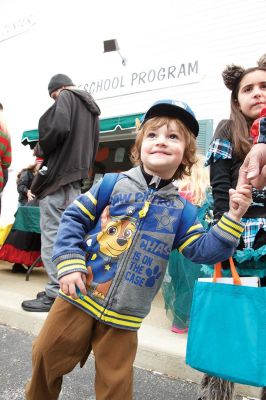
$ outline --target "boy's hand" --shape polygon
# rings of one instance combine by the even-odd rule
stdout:
[[[85,287],[86,279],[86,274],[79,272],[73,272],[60,278],[59,282],[60,284],[60,288],[64,293],[65,295],[70,296],[74,299],[76,299],[80,296],[77,295],[76,288],[77,287],[83,295],[87,295],[86,285]]]
[[[248,209],[251,203],[252,199],[252,186],[247,184],[238,187],[236,190],[232,189],[229,190],[230,201],[229,202],[230,208],[228,213],[228,217],[233,219],[239,222]]]

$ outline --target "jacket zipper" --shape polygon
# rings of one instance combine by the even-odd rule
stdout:
[[[148,192],[146,200],[145,200],[143,208],[139,211],[139,219],[142,220],[146,217],[147,213],[148,213],[151,202],[151,201],[154,196],[155,189],[149,188],[148,187]],[[120,283],[125,269],[121,268],[119,275],[117,276],[116,283],[119,283],[118,284],[114,286],[112,291],[110,294],[109,299],[106,305],[105,306],[104,310],[106,310],[111,303],[112,296],[114,291]],[[121,262],[123,265],[127,265],[126,264],[127,259],[129,259],[133,250],[134,249],[129,249],[132,250],[128,252],[127,255],[122,258]],[[141,224],[142,225],[141,221],[139,221],[137,229],[134,235],[133,240],[135,240],[139,235],[141,231],[140,228]],[[103,311],[101,315],[103,315],[105,311]]]

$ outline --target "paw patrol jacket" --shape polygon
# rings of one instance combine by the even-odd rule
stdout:
[[[101,182],[93,186],[90,191],[78,197],[66,210],[63,215],[54,249],[53,259],[57,266],[59,279],[64,275],[78,271],[86,274],[87,296],[81,295],[76,301],[60,291],[59,296],[106,324],[123,329],[136,330],[140,327],[143,319],[149,313],[152,301],[160,287],[166,270],[169,255],[173,248],[177,248],[184,256],[197,263],[213,264],[226,259],[234,253],[243,229],[243,225],[230,219],[225,213],[218,223],[206,232],[197,218],[177,242],[176,235],[181,228],[183,211],[186,200],[178,195],[178,190],[172,182],[157,190],[148,186],[140,168],[136,167],[119,175],[107,205],[99,217],[96,212],[97,200]]]

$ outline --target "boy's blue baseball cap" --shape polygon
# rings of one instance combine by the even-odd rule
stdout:
[[[143,124],[148,120],[154,117],[162,116],[167,117],[173,117],[183,122],[186,127],[190,129],[193,134],[197,137],[199,132],[199,125],[195,117],[195,114],[187,104],[181,101],[175,100],[168,99],[164,100],[160,100],[155,102],[145,114],[143,118],[142,123]]]

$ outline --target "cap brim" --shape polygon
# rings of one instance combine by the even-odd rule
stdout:
[[[199,132],[199,125],[196,119],[187,111],[181,107],[175,105],[169,104],[164,104],[160,103],[162,104],[157,104],[153,106],[147,111],[145,115],[142,123],[144,123],[148,120],[154,117],[162,116],[167,117],[172,117],[178,119],[183,122],[185,126],[189,128],[192,133],[197,137]]]

